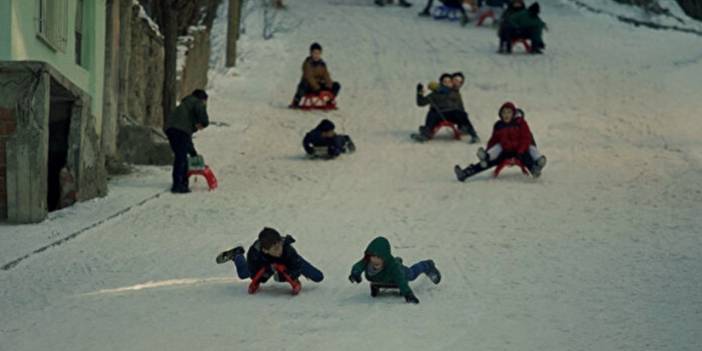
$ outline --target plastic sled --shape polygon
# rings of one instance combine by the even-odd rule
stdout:
[[[492,9],[488,9],[488,10],[484,12],[480,15],[476,24],[476,27],[480,27],[488,18],[491,19],[492,23],[495,23],[496,19],[495,13]]]
[[[519,159],[515,158],[507,158],[499,163],[495,169],[493,173],[493,178],[497,178],[501,171],[506,167],[519,166],[521,170],[524,175],[528,175],[530,174],[526,167]]]
[[[516,45],[517,44],[522,44],[526,52],[529,53],[531,52],[531,44],[529,39],[525,38],[518,38],[512,40],[512,45],[513,49]]]
[[[203,168],[192,168],[188,170],[187,175],[188,179],[192,176],[201,176],[205,178],[210,192],[218,187],[218,183],[213,171],[206,164]]]
[[[303,110],[321,110],[323,111],[336,110],[337,108],[335,100],[335,96],[329,91],[322,91],[318,93],[312,93],[304,95],[304,96],[300,103],[299,108]]]
[[[440,129],[446,127],[444,128],[448,128],[452,129],[453,137],[456,141],[461,139],[461,135],[455,124],[445,120],[440,121],[433,129],[431,134],[435,136]]]
[[[284,265],[280,264],[273,264],[271,267],[276,275],[276,280],[288,282],[292,286],[291,295],[297,295],[301,290],[301,285],[299,281],[293,279],[287,273],[287,269]],[[249,284],[248,291],[249,294],[255,294],[259,290],[262,278],[266,272],[266,268],[264,267],[257,272],[252,279],[251,283]]]
[[[432,15],[433,19],[438,20],[442,20],[446,19],[450,21],[457,21],[461,19],[462,15],[460,9],[457,7],[449,7],[445,5],[440,5],[433,8],[432,11]]]
[[[382,290],[397,290],[399,294],[399,285],[389,284],[371,283],[370,286],[371,292],[371,296],[373,297],[377,297]]]

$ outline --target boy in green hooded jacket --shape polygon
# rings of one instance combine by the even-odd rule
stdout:
[[[410,288],[408,282],[416,279],[420,274],[425,273],[434,284],[438,284],[441,279],[441,275],[432,260],[427,260],[421,261],[409,267],[403,266],[401,257],[393,257],[391,251],[390,242],[385,238],[381,236],[371,241],[365,251],[363,258],[353,265],[349,279],[353,283],[359,283],[362,281],[361,277],[364,272],[367,280],[371,282],[371,296],[376,297],[379,291],[379,285],[385,287],[391,286],[399,288],[400,294],[405,297],[406,302],[418,304],[419,301]]]

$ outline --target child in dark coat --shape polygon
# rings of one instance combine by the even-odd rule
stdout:
[[[283,238],[275,229],[265,227],[259,234],[258,239],[250,247],[245,258],[243,247],[239,246],[219,254],[216,258],[216,263],[221,264],[228,261],[233,261],[239,278],[244,279],[251,278],[252,280],[249,286],[249,293],[254,294],[259,288],[261,283],[265,283],[271,276],[275,276],[277,281],[287,281],[292,287],[293,294],[299,293],[301,286],[298,276],[303,275],[308,279],[318,283],[324,279],[323,273],[313,266],[297,253],[292,245],[295,241],[289,234]]]
[[[487,151],[482,147],[477,151],[479,162],[462,169],[458,164],[454,168],[458,180],[463,181],[469,177],[497,165],[504,160],[510,158],[517,158],[526,166],[533,177],[539,177],[543,168],[546,164],[546,158],[538,152],[533,136],[521,110],[517,109],[513,103],[507,102],[501,106],[499,113],[500,120],[495,123],[492,135],[487,144]]]
[[[325,118],[312,130],[306,134],[303,140],[303,146],[307,154],[313,157],[317,157],[330,159],[338,156],[342,153],[350,153],[355,151],[355,146],[351,139],[348,135],[336,134],[334,123]]]
[[[359,261],[353,265],[349,279],[353,283],[360,283],[362,280],[361,276],[365,273],[366,279],[371,282],[371,296],[376,297],[379,291],[377,285],[397,287],[402,295],[408,303],[420,303],[408,285],[408,281],[414,281],[419,275],[423,273],[429,277],[434,284],[438,284],[441,279],[441,275],[432,260],[427,260],[421,261],[409,267],[403,266],[401,257],[393,257],[391,251],[390,243],[387,239],[381,236],[376,238],[370,242],[364,253],[364,257]]]
[[[419,137],[423,140],[428,140],[434,137],[434,129],[441,121],[445,120],[458,126],[460,130],[471,135],[471,143],[477,142],[479,139],[468,118],[468,115],[464,109],[462,98],[459,91],[460,87],[454,87],[454,78],[451,74],[443,73],[439,79],[439,84],[438,88],[434,89],[430,86],[431,93],[424,95],[424,88],[421,83],[417,85],[417,91],[416,102],[417,106],[421,107],[429,105],[430,108],[425,118],[425,124],[419,127]],[[463,75],[457,72],[456,81],[460,80],[460,84],[463,85]]]
[[[542,33],[547,27],[546,23],[542,21],[539,16],[540,12],[540,6],[538,2],[534,2],[528,9],[515,10],[510,13],[506,13],[501,24],[498,34],[500,38],[500,47],[498,53],[512,53],[512,41],[521,38],[525,38],[531,40],[531,54],[541,54],[545,46]]]

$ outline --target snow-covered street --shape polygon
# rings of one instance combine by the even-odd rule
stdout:
[[[201,179],[190,195],[169,194],[170,168],[145,167],[110,182],[110,196],[56,212],[44,224],[18,226],[0,225],[0,265],[31,255],[0,273],[0,351],[49,350],[515,350],[614,350],[697,351],[702,349],[702,160],[702,36],[636,27],[579,9],[565,0],[541,0],[542,17],[548,24],[545,55],[498,55],[495,30],[417,17],[420,1],[408,10],[393,5],[379,9],[369,0],[290,0],[288,9],[279,15],[288,30],[265,42],[260,35],[261,14],[253,13],[240,43],[242,57],[235,71],[212,66],[208,106],[210,118],[219,123],[196,135],[195,144],[219,178],[219,189],[209,193]],[[421,144],[408,138],[424,120],[426,109],[415,107],[415,85],[458,70],[467,75],[462,94],[471,119],[483,141],[487,141],[500,104],[510,100],[523,109],[541,150],[550,160],[540,179],[525,178],[516,168],[507,169],[495,180],[486,172],[460,184],[455,178],[452,165],[473,163],[478,146],[445,138]],[[235,278],[232,264],[215,265],[215,255],[238,244],[248,248],[264,225],[295,236],[297,251],[326,274],[321,285],[303,279],[301,295],[291,297],[288,285],[267,283],[257,295],[247,295],[247,282]],[[399,297],[370,298],[368,284],[352,285],[346,277],[370,240],[379,235],[386,236],[407,265],[431,257],[444,276],[439,286],[422,277],[410,284],[421,303],[412,306]],[[332,77],[342,83],[338,110],[327,113],[287,110],[300,75],[300,66],[314,40],[320,42]],[[359,150],[332,161],[307,161],[300,141],[323,117],[335,121],[338,131],[351,134]],[[223,55],[224,17],[214,27],[214,47]],[[75,238],[34,254],[35,250],[88,227]]]

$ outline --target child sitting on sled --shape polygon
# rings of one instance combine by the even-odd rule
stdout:
[[[454,168],[458,181],[463,181],[469,177],[499,164],[504,160],[511,158],[516,158],[527,168],[533,177],[539,177],[546,164],[546,157],[540,154],[536,146],[534,138],[524,117],[524,113],[511,102],[506,102],[500,107],[499,114],[500,120],[495,123],[491,137],[487,144],[487,150],[481,147],[477,153],[480,162],[471,165],[463,169],[457,164]]]
[[[322,53],[322,49],[321,45],[317,43],[313,43],[310,47],[310,55],[304,61],[302,67],[303,74],[292,102],[288,107],[294,109],[300,107],[300,103],[305,94],[312,93],[318,94],[322,91],[330,91],[334,99],[327,101],[327,104],[334,104],[334,100],[340,91],[341,87],[338,82],[333,81],[327,68],[325,61],[321,59]]]
[[[371,284],[371,296],[376,297],[380,288],[398,288],[406,302],[417,304],[419,301],[408,285],[408,281],[414,281],[420,274],[424,273],[434,284],[438,284],[441,279],[441,275],[432,260],[427,260],[421,261],[409,267],[403,266],[401,257],[393,257],[391,251],[390,242],[385,238],[381,236],[371,241],[364,253],[364,257],[359,261],[353,265],[349,279],[353,283],[361,283],[364,272],[366,278]]]
[[[463,75],[457,72],[455,82],[453,75],[444,72],[439,79],[439,84],[429,83],[430,94],[424,96],[424,88],[421,83],[417,85],[417,91],[416,104],[420,107],[429,105],[430,108],[425,118],[425,124],[419,127],[419,133],[415,139],[422,141],[431,139],[434,135],[434,130],[437,125],[444,120],[457,125],[459,130],[464,133],[471,135],[471,143],[479,142],[479,139],[468,118],[468,114],[465,112],[463,102],[459,91],[460,87],[455,87],[454,83],[460,80],[460,86],[463,83]]]
[[[312,157],[316,157],[330,159],[337,157],[342,153],[350,153],[355,151],[355,146],[351,139],[348,135],[336,134],[334,123],[327,119],[324,119],[312,130],[306,134],[303,140],[303,146],[307,154]]]
[[[277,281],[286,281],[291,285],[293,294],[297,294],[301,289],[299,278],[300,274],[313,282],[321,282],[324,278],[323,273],[313,266],[297,253],[292,245],[295,241],[289,234],[283,238],[275,229],[265,227],[259,234],[258,239],[250,247],[245,258],[243,247],[239,246],[219,254],[216,258],[216,263],[221,264],[228,261],[233,261],[239,278],[243,279],[252,278],[248,290],[250,294],[256,293],[262,283],[266,283],[273,275]]]

